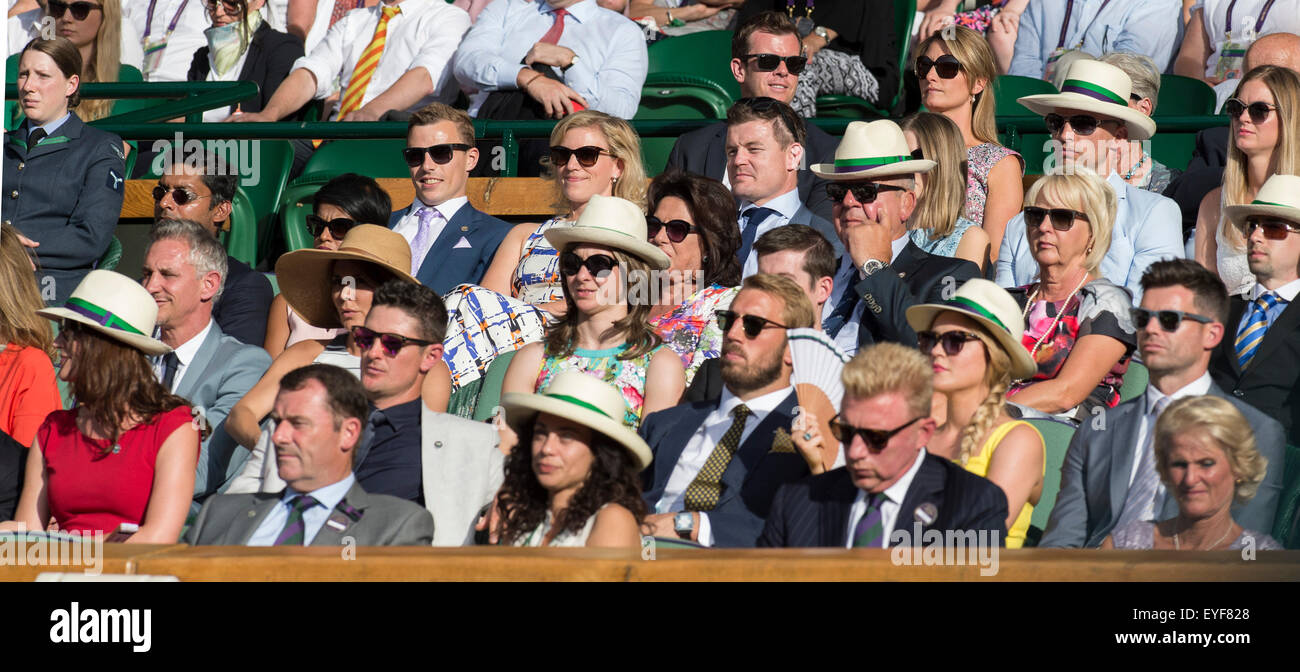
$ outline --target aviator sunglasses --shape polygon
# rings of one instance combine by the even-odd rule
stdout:
[[[661,229],[665,230],[669,240],[674,243],[680,243],[686,239],[687,235],[696,231],[698,227],[683,220],[676,219],[665,222],[654,216],[646,216],[647,228],[647,239],[652,240],[656,237]]]
[[[594,278],[602,278],[610,272],[617,265],[617,261],[614,257],[603,254],[594,254],[584,259],[572,252],[565,252],[560,259],[560,269],[562,274],[567,277],[571,277],[577,275],[582,267],[585,267]]]
[[[1040,227],[1045,218],[1049,218],[1053,228],[1058,231],[1068,231],[1073,227],[1074,219],[1078,218],[1088,221],[1088,217],[1083,213],[1075,210],[1063,208],[1044,208],[1033,206],[1023,208],[1024,219],[1028,227],[1035,228]]]
[[[850,445],[854,436],[860,437],[866,445],[869,451],[877,453],[883,450],[890,439],[926,416],[920,416],[892,430],[877,430],[853,426],[841,420],[839,413],[827,423],[834,438],[847,446]]]
[[[410,168],[422,165],[426,152],[436,164],[445,165],[451,161],[455,151],[465,151],[471,149],[471,145],[460,143],[449,143],[423,147],[407,147],[402,150],[403,157]]]
[[[1264,123],[1272,110],[1276,110],[1278,106],[1259,101],[1248,104],[1236,98],[1231,98],[1224,103],[1224,110],[1230,119],[1238,120],[1244,110],[1248,112],[1251,121],[1256,124]]]
[[[211,197],[209,196],[199,196],[181,187],[175,187],[169,188],[162,185],[156,185],[152,191],[152,195],[155,202],[160,202],[170,193],[176,205],[183,206],[191,202]]]
[[[1248,218],[1237,223],[1237,227],[1244,237],[1249,238],[1257,227],[1261,229],[1266,240],[1284,240],[1290,232],[1300,232],[1296,224],[1285,220],[1257,216]]]
[[[742,330],[748,339],[756,339],[764,329],[771,328],[789,329],[786,326],[755,315],[742,315],[730,310],[717,310],[715,315],[723,334],[729,333],[731,327],[738,319],[742,326]]]
[[[942,55],[938,59],[932,60],[925,56],[918,58],[915,67],[916,73],[919,79],[923,79],[927,77],[933,67],[941,79],[952,79],[956,77],[960,69],[960,62],[954,57],[950,55]]]
[[[354,326],[351,333],[356,344],[361,347],[363,351],[368,351],[376,339],[378,339],[385,354],[389,357],[395,357],[405,347],[409,345],[418,345],[423,346],[432,345],[431,341],[406,337],[398,334],[379,332],[374,331],[362,326]]]

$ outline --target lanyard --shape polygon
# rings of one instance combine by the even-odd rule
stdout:
[[[1067,0],[1067,5],[1065,17],[1062,24],[1057,49],[1063,48],[1066,41],[1068,27],[1072,12],[1074,0]],[[1099,16],[1111,0],[1103,0],[1102,4],[1097,13],[1081,33],[1085,35]],[[1083,40],[1081,39],[1078,46],[1082,45]]]
[[[1262,28],[1267,15],[1270,10],[1274,0],[1268,0],[1263,8],[1260,16],[1256,22],[1254,31],[1257,35]],[[1232,29],[1232,12],[1235,7],[1237,0],[1231,0],[1226,12],[1225,27],[1225,33],[1230,36]]]
[[[146,28],[141,40],[147,40],[151,33],[154,14],[156,8],[157,0],[150,0],[150,4],[147,12],[146,23]],[[183,0],[180,6],[169,23],[164,39],[167,39],[174,30],[178,23],[181,16],[187,5],[189,0]]]

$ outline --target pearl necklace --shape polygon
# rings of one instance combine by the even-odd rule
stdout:
[[[1030,351],[1031,359],[1035,358],[1037,351],[1049,336],[1054,333],[1057,326],[1070,302],[1088,279],[1086,271],[1083,276],[1072,292],[1068,295],[1062,307],[1047,330],[1039,337]],[[1027,321],[1027,315],[1033,305],[1041,287],[1039,282],[1028,298],[1026,305],[1022,313],[1022,321]]]
[[[1227,537],[1232,530],[1234,525],[1230,519],[1230,523],[1225,532],[1215,543],[1204,549],[1188,549],[1191,550],[1212,550],[1222,543]],[[1174,542],[1175,550],[1181,550],[1178,532],[1175,533],[1173,538]]]

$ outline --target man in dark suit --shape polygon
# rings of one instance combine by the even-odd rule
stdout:
[[[839,415],[831,426],[845,446],[846,466],[780,488],[757,545],[763,547],[883,548],[893,546],[921,546],[928,531],[945,532],[945,545],[952,545],[960,537],[962,546],[1003,546],[1008,505],[1002,489],[950,460],[927,453],[924,446],[933,435],[937,424],[930,416],[932,394],[932,367],[929,358],[913,348],[887,343],[867,347],[844,367],[845,392]]]
[[[272,416],[277,424],[273,437],[280,476],[288,485],[280,493],[225,494],[209,498],[183,540],[194,545],[315,546],[343,545],[345,538],[360,546],[403,545],[430,545],[433,534],[433,518],[424,508],[393,496],[367,494],[352,474],[355,450],[366,422],[369,407],[361,384],[353,375],[335,366],[313,364],[287,373],[281,381]]]
[[[1268,178],[1253,204],[1227,207],[1224,214],[1247,238],[1247,262],[1257,281],[1245,296],[1232,296],[1226,327],[1229,333],[1216,352],[1210,368],[1214,381],[1234,395],[1282,423],[1289,443],[1300,444],[1300,307],[1296,304],[1300,290],[1300,177],[1280,174]]]
[[[979,268],[969,261],[927,254],[911,242],[906,223],[916,206],[914,174],[928,172],[935,164],[931,160],[913,159],[901,129],[892,121],[850,122],[833,163],[812,165],[813,172],[831,181],[826,188],[835,202],[832,221],[846,251],[836,274],[832,294],[823,311],[823,328],[850,355],[875,342],[893,342],[916,346],[916,334],[904,318],[907,307],[921,303],[939,303],[950,297],[963,282],[979,276]]]
[[[679,537],[711,546],[752,547],[763,526],[773,496],[779,486],[809,474],[805,460],[797,453],[788,434],[797,400],[790,378],[792,365],[785,329],[811,327],[814,312],[802,290],[793,282],[780,276],[759,274],[745,279],[728,312],[719,317],[724,335],[721,376],[726,386],[718,400],[686,403],[646,416],[640,431],[655,457],[642,475],[644,498],[652,513],[645,518],[654,536]]]
[[[794,96],[804,62],[799,34],[792,20],[785,14],[769,11],[757,15],[740,26],[733,37],[731,68],[745,98],[769,97],[789,105]],[[730,186],[727,170],[728,160],[725,145],[728,124],[720,122],[682,135],[674,145],[667,160],[667,166],[725,181]],[[831,160],[837,143],[835,138],[814,125],[808,125],[803,155],[797,176],[798,196],[805,206],[820,218],[830,220],[831,202],[824,191],[825,182],[807,170],[809,164]],[[769,66],[774,57],[780,57],[773,70]]]
[[[1134,311],[1140,350],[1150,376],[1146,392],[1083,424],[1072,439],[1061,472],[1060,490],[1040,546],[1051,547],[1098,547],[1111,531],[1135,521],[1165,520],[1178,514],[1178,504],[1159,482],[1153,448],[1155,422],[1167,404],[1178,398],[1207,394],[1227,399],[1245,416],[1255,434],[1258,452],[1268,460],[1268,471],[1252,501],[1233,506],[1233,516],[1243,527],[1270,532],[1280,493],[1284,459],[1284,442],[1281,426],[1252,406],[1222,392],[1207,372],[1211,357],[1224,335],[1229,299],[1219,277],[1190,259],[1162,260],[1151,265],[1142,277],[1143,295],[1139,309]]]
[[[154,220],[167,218],[194,221],[202,225],[216,238],[221,230],[227,230],[239,179],[235,166],[226,166],[205,150],[201,167],[191,164],[189,160],[179,164],[169,161],[153,192],[155,203]],[[224,281],[224,290],[212,308],[212,316],[222,331],[243,343],[260,347],[264,345],[269,309],[274,293],[268,279],[238,259],[228,258],[228,271]]]
[[[416,194],[415,202],[392,215],[388,227],[403,235],[411,247],[413,268],[410,273],[441,296],[460,283],[478,283],[490,264],[498,246],[510,229],[510,225],[475,209],[468,201],[466,186],[470,172],[478,162],[473,123],[465,112],[440,103],[433,103],[412,114],[408,122],[407,147],[404,152]]]

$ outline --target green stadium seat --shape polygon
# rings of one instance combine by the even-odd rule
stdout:
[[[845,118],[868,121],[889,116],[886,112],[879,109],[864,99],[848,95],[823,95],[816,99],[818,118]]]
[[[308,160],[299,179],[311,175],[327,175],[331,177],[350,172],[354,172],[374,178],[409,178],[409,169],[402,157],[401,150],[405,148],[405,139],[397,138],[360,140],[337,140],[322,144]]]
[[[245,190],[241,187],[237,189],[230,219],[230,230],[223,235],[223,242],[229,255],[251,266],[258,262],[258,234],[257,227],[258,217]]]
[[[1286,448],[1283,483],[1283,488],[1271,536],[1288,549],[1300,549],[1300,447],[1289,444]]]
[[[480,421],[485,421],[490,418],[494,410],[500,403],[506,370],[516,351],[511,351],[500,355],[490,364],[488,370],[481,379],[482,383],[474,412],[473,419]]]
[[[724,119],[732,101],[724,90],[712,82],[695,76],[678,73],[662,73],[651,77],[643,87],[640,103],[634,119]],[[651,178],[662,172],[676,139],[672,137],[641,137],[642,160],[648,174]]]
[[[1121,403],[1128,401],[1144,393],[1149,380],[1149,371],[1145,366],[1137,362],[1131,361],[1125,374],[1119,391]]]
[[[1076,430],[1072,424],[1049,419],[1030,419],[1027,421],[1036,428],[1043,437],[1045,446],[1045,465],[1044,480],[1039,502],[1033,509],[1030,528],[1027,534],[1026,547],[1036,545],[1045,529],[1059,491],[1061,470],[1069,444]]]
[[[1168,115],[1214,115],[1218,97],[1213,89],[1200,79],[1164,73],[1161,77],[1161,82],[1155,116]]]
[[[999,75],[994,81],[994,92],[997,114],[1007,116],[1038,116],[1017,102],[1017,99],[1024,96],[1057,93],[1057,89],[1049,82],[1036,78],[1008,75]],[[999,141],[1009,148],[1020,152],[1025,161],[1026,172],[1030,174],[1041,174],[1046,160],[1050,154],[1050,135],[1041,132],[1033,133],[1023,133],[1016,129],[1014,133],[1008,132],[1002,134]]]
[[[717,31],[705,31],[667,38],[651,44],[648,49],[648,74],[647,83],[654,81],[653,76],[660,73],[674,73],[689,74],[711,81],[720,87],[732,101],[741,97],[740,88],[730,70],[732,31],[721,30]]]
[[[96,265],[96,269],[109,270],[115,270],[121,259],[123,251],[123,247],[121,242],[115,235],[111,240],[108,248],[98,261]]]

